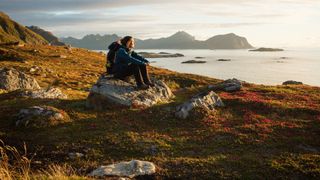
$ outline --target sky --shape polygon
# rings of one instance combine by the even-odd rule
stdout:
[[[178,31],[185,31],[199,40],[205,40],[215,35],[222,34],[233,33],[245,37],[253,46],[276,47],[320,47],[320,0],[133,0],[16,0],[0,0],[0,10],[6,13],[14,20],[26,26],[35,25],[52,32],[59,37],[65,37],[69,36],[80,38],[87,34],[116,34],[120,36],[130,35],[142,39],[166,37],[171,35]]]

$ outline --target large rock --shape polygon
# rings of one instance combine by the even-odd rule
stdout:
[[[228,92],[237,91],[241,90],[242,86],[242,81],[241,81],[237,79],[233,78],[234,79],[229,79],[217,84],[211,85],[208,86],[209,89],[214,90],[220,90]]]
[[[68,97],[58,88],[51,87],[47,89],[33,90],[29,90],[23,91],[21,95],[24,96],[32,98],[45,99],[65,99]]]
[[[168,102],[173,95],[171,91],[165,83],[159,80],[154,80],[155,86],[150,88],[146,90],[137,90],[134,83],[131,83],[114,78],[110,76],[102,75],[98,80],[96,84],[91,88],[90,93],[87,99],[87,107],[92,108],[99,109],[103,109],[111,103],[119,105],[130,106],[149,107],[158,103],[163,102],[161,103]]]
[[[24,73],[12,68],[0,68],[0,89],[4,89],[8,91],[12,91],[20,89],[30,89],[34,90],[36,89],[40,89],[40,87],[36,80],[32,77]]]
[[[17,120],[16,121],[16,126],[29,127],[47,127],[71,121],[70,118],[67,113],[63,111],[53,107],[47,106],[32,106],[32,107],[21,109],[17,115],[16,116]]]
[[[283,81],[282,85],[303,85],[303,83],[298,81],[289,80],[284,82]]]
[[[203,93],[201,93],[192,97],[192,98],[181,105],[177,106],[175,116],[178,118],[182,119],[186,119],[189,115],[192,110],[196,107],[202,108],[205,110],[211,111],[215,110],[215,107],[220,107],[224,106],[224,104],[221,99],[215,92],[211,91]]]
[[[156,167],[153,163],[146,161],[134,160],[132,160],[128,162],[121,162],[116,164],[112,164],[107,166],[102,166],[95,170],[90,173],[89,176],[94,176],[98,177],[107,176],[114,176],[127,177],[132,178],[136,176],[147,175],[151,175],[155,173],[156,171]]]

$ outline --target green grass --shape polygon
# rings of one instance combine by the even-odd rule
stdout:
[[[14,50],[25,52],[21,56],[31,56],[28,63],[0,62],[0,67],[8,66],[17,68],[25,71],[33,65],[49,68],[53,71],[45,76],[35,76],[43,88],[51,84],[58,87],[69,96],[69,100],[33,100],[17,97],[12,93],[0,92],[0,136],[7,144],[15,146],[20,150],[24,141],[28,148],[29,156],[33,156],[33,161],[41,161],[41,165],[31,165],[32,172],[54,164],[62,165],[66,164],[77,170],[77,175],[84,176],[96,167],[110,163],[135,159],[148,160],[154,162],[157,166],[157,173],[155,177],[180,178],[184,179],[192,177],[201,179],[218,178],[265,179],[317,178],[320,174],[320,165],[319,161],[320,143],[319,137],[320,133],[320,88],[309,86],[264,86],[245,83],[242,91],[231,93],[217,92],[225,102],[226,106],[212,113],[197,112],[190,118],[183,120],[175,118],[174,113],[175,106],[183,102],[195,94],[206,90],[208,85],[222,80],[188,74],[183,74],[162,69],[150,67],[150,71],[152,75],[165,81],[173,91],[175,96],[172,103],[159,105],[146,109],[124,108],[111,107],[103,111],[90,110],[85,108],[85,101],[88,94],[88,87],[95,83],[98,75],[104,71],[104,56],[81,49],[74,49],[71,54],[62,47],[32,47],[28,46]],[[66,111],[73,121],[48,128],[17,128],[13,126],[14,119],[12,115],[16,114],[19,109],[33,105],[49,105]],[[86,156],[75,160],[68,157],[68,152],[83,152]],[[68,54],[68,59],[50,58],[51,53]],[[33,55],[30,50],[35,48],[40,50],[41,55]],[[83,83],[70,83],[79,81]]]

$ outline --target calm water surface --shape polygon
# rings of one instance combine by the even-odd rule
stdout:
[[[185,55],[185,57],[171,58],[150,58],[151,65],[176,71],[186,73],[198,74],[220,79],[236,78],[245,81],[259,84],[274,85],[278,85],[287,80],[292,80],[301,81],[306,84],[320,86],[320,49],[287,49],[281,52],[250,52],[247,50],[188,50],[158,49],[147,50],[143,49],[137,49],[136,52],[157,52],[180,53]],[[181,62],[188,60],[196,60],[196,56],[205,57],[201,60],[207,61],[207,63],[201,64],[181,64]],[[217,59],[231,59],[231,61],[217,61]]]

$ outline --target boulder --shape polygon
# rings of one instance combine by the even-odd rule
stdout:
[[[66,95],[58,88],[51,87],[47,89],[33,90],[29,90],[23,91],[21,95],[26,97],[42,99],[67,99],[67,95]]]
[[[0,68],[0,89],[4,89],[10,91],[12,91],[20,89],[30,89],[34,90],[36,89],[40,89],[40,87],[36,80],[32,77],[24,73],[12,68]]]
[[[87,108],[101,109],[99,110],[105,109],[106,106],[110,105],[110,103],[118,105],[131,106],[149,107],[158,103],[163,103],[168,102],[173,95],[171,91],[168,87],[163,81],[159,80],[153,80],[155,86],[150,88],[146,90],[137,90],[135,86],[136,86],[134,82],[128,82],[118,79],[112,77],[108,75],[101,75],[96,84],[91,88],[89,95],[87,99]]]
[[[243,82],[237,79],[233,78],[234,79],[230,79],[223,81],[223,82],[212,85],[210,85],[207,87],[211,90],[220,90],[228,92],[237,91],[241,90],[242,86],[242,84]]]
[[[16,123],[15,121],[16,126],[23,127],[47,127],[71,121],[67,113],[63,111],[53,107],[49,106],[32,106],[32,107],[21,109],[17,115],[16,116]]]
[[[224,106],[224,104],[221,99],[215,92],[211,91],[203,93],[201,93],[196,95],[189,100],[182,104],[176,107],[176,111],[175,116],[178,118],[182,119],[186,119],[189,115],[192,110],[197,107],[204,109],[204,110],[213,111],[215,110],[215,107],[220,107]]]
[[[151,175],[155,173],[156,171],[156,167],[152,162],[136,160],[130,160],[132,161],[125,162],[121,162],[116,164],[112,164],[105,166],[101,166],[90,173],[89,176],[101,177],[106,176],[112,176],[127,177],[132,178],[136,176],[147,175]]]
[[[282,85],[301,85],[304,83],[297,81],[290,80],[283,82]]]

